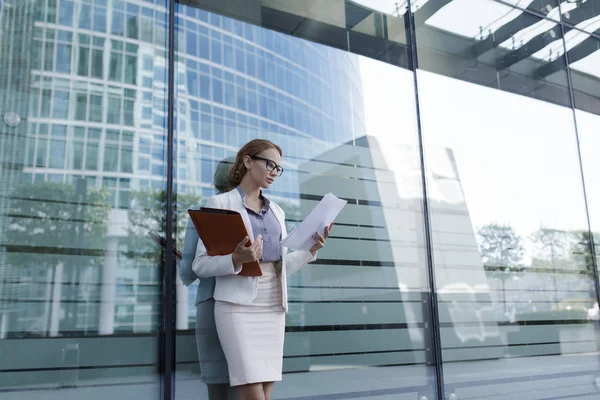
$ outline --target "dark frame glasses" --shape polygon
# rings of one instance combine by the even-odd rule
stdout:
[[[250,158],[254,160],[261,160],[266,162],[266,167],[269,172],[272,172],[275,168],[277,171],[277,176],[281,176],[284,172],[284,168],[277,164],[272,160],[258,156],[254,155],[251,155]]]

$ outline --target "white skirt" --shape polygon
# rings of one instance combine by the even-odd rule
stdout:
[[[219,301],[215,301],[215,321],[219,339],[228,364],[229,377],[231,386],[236,386],[253,383],[278,381],[282,380],[283,349],[285,328],[285,313],[282,303],[281,279],[280,275],[281,263],[260,263],[263,275],[259,277],[257,296],[251,305],[242,305]]]

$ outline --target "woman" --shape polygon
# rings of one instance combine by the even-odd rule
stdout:
[[[200,380],[207,385],[208,396],[209,400],[232,400],[236,398],[235,392],[230,386],[226,360],[217,335],[214,316],[214,296],[215,277],[200,280],[196,296],[196,342],[201,374]],[[182,257],[179,267],[180,277],[185,285],[189,286],[198,278],[191,268],[194,259],[199,237],[192,221],[188,220],[184,241]],[[229,170],[234,161],[234,157],[228,157],[219,162],[214,175],[213,185],[220,194],[233,189],[229,182],[228,177]]]
[[[211,197],[207,203],[207,207],[235,210],[242,215],[249,236],[239,243],[232,254],[224,256],[208,256],[203,243],[199,240],[195,258],[192,266],[193,270],[200,278],[215,277],[215,320],[219,339],[226,357],[231,385],[236,387],[240,400],[269,400],[275,381],[282,380],[283,346],[287,305],[287,276],[298,271],[308,263],[316,259],[317,251],[325,245],[331,226],[327,227],[322,234],[317,231],[313,236],[315,243],[309,251],[298,251],[288,254],[286,249],[280,245],[281,238],[286,236],[284,211],[276,204],[263,195],[262,189],[267,189],[284,170],[281,166],[282,152],[280,147],[267,140],[256,139],[248,143],[240,149],[229,175],[230,182],[235,189],[223,194]],[[251,261],[259,261],[263,275],[259,277],[239,276],[243,264]],[[252,246],[244,247],[251,237]]]

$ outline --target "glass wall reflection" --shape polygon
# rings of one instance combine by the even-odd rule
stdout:
[[[177,197],[200,204],[219,190],[214,181],[221,160],[234,156],[244,143],[258,137],[268,139],[282,146],[285,172],[267,193],[285,209],[287,226],[291,231],[329,190],[349,201],[319,259],[289,279],[290,308],[287,316],[284,358],[284,381],[276,384],[274,396],[280,398],[330,395],[363,397],[375,389],[389,395],[434,397],[435,386],[432,365],[429,325],[421,188],[412,74],[397,67],[231,19],[193,7],[178,7],[179,29],[177,164]],[[207,321],[197,321],[196,304],[197,280],[187,287],[178,286],[178,315],[186,314],[187,320],[178,317],[177,396],[183,398],[200,390],[204,397],[216,389],[216,376],[198,366],[197,347],[202,360],[205,337],[196,337],[196,328],[206,330]],[[184,208],[178,211],[177,227],[185,227],[187,220]],[[185,232],[177,236],[182,249]]]
[[[579,137],[581,157],[592,237],[595,248],[596,262],[600,253],[600,217],[598,203],[600,199],[600,187],[598,183],[600,178],[596,153],[600,145],[598,133],[600,132],[600,72],[594,67],[600,55],[600,40],[582,32],[578,32],[573,36],[574,44],[567,52],[570,60],[570,69],[573,85],[575,115]],[[597,301],[588,313],[588,318],[597,324],[600,319],[600,314]]]
[[[597,367],[597,327],[588,317],[596,302],[592,257],[576,134],[569,97],[563,42],[554,9],[543,19],[492,1],[479,1],[478,8],[468,2],[452,2],[418,19],[421,10],[414,11],[417,22],[417,48],[421,70],[417,72],[422,126],[427,164],[428,194],[432,212],[435,268],[443,353],[445,390],[461,398],[465,395],[478,398],[488,395],[530,398],[592,395],[596,389],[592,385]],[[459,24],[453,14],[466,13],[467,21]]]
[[[252,138],[268,138],[283,147],[285,172],[268,193],[286,210],[288,230],[293,229],[329,190],[348,201],[319,260],[290,278],[283,381],[277,384],[273,398],[436,398],[436,372],[442,372],[447,398],[590,398],[597,395],[599,317],[592,247],[600,248],[597,137],[600,130],[599,1],[517,0],[355,0],[300,1],[262,0],[233,1],[191,0],[176,1],[175,122],[175,163],[167,165],[168,0],[0,0],[0,364],[0,392],[3,399],[104,397],[113,398],[160,398],[162,303],[165,252],[160,240],[172,222],[176,247],[185,254],[188,208],[198,207],[221,189],[214,183],[220,165]],[[176,281],[176,398],[208,398],[212,382],[199,365],[197,294],[198,280]],[[441,343],[433,343],[426,229],[431,233]],[[166,221],[167,173],[174,172],[174,221]],[[424,141],[425,171],[421,171],[417,117]],[[436,370],[433,348],[442,346],[443,369]],[[419,69],[412,72],[411,46],[416,43]],[[424,226],[424,201],[430,208],[430,226]],[[423,199],[422,174],[426,177],[428,198]]]
[[[81,398],[86,389],[109,398],[136,397],[159,398],[158,331],[161,315],[161,276],[163,263],[159,246],[147,235],[149,230],[160,233],[165,230],[166,151],[166,60],[167,10],[164,2],[129,2],[98,0],[4,0],[0,9],[0,62],[0,113],[3,117],[0,140],[1,157],[0,176],[2,195],[0,199],[0,335],[2,339],[1,378],[2,397],[15,399],[34,395],[47,396],[47,389],[62,388],[61,398]]]

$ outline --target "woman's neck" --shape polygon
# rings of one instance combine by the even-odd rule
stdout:
[[[242,179],[242,181],[239,186],[243,190],[245,194],[247,199],[252,200],[254,200],[259,199],[261,192],[260,187],[252,182],[248,177],[249,176],[247,176]]]

